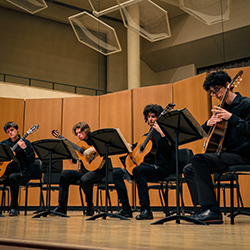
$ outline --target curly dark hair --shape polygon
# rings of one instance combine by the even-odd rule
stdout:
[[[150,112],[154,113],[158,118],[159,116],[163,110],[162,106],[155,104],[148,104],[150,105],[146,105],[143,112],[145,122],[147,122],[147,117],[149,113]]]
[[[16,129],[17,131],[18,129],[18,124],[16,122],[11,121],[7,122],[4,126],[4,128],[5,134],[7,130],[12,127]]]
[[[210,89],[210,87],[221,86],[222,86],[226,87],[226,83],[229,82],[230,84],[231,80],[231,77],[224,71],[219,71],[211,73],[207,76],[207,77],[203,85],[203,88],[207,91],[211,90]]]

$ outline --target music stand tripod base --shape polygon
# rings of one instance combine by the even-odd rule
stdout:
[[[180,224],[180,220],[185,220],[183,221],[191,222],[195,224],[205,225],[209,225],[208,224],[202,221],[198,220],[195,219],[190,216],[176,215],[172,215],[174,216],[169,216],[161,219],[150,224],[153,225],[160,224],[164,224],[164,223],[169,221],[176,220],[176,223]]]
[[[40,212],[32,217],[33,218],[38,218],[42,216],[43,217],[47,217],[47,215],[55,216],[57,215],[61,217],[65,217],[69,218],[70,217],[62,213],[50,211],[49,210],[45,210],[47,211]]]
[[[114,214],[112,213],[105,212],[103,213],[97,214],[87,219],[86,220],[86,221],[90,220],[94,220],[98,218],[102,217],[102,219],[106,219],[106,217],[115,218],[119,218],[121,220],[131,220],[123,216]]]

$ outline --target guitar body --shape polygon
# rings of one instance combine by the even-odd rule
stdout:
[[[0,181],[2,181],[6,180],[11,173],[13,168],[15,164],[15,162],[13,161],[9,161],[7,162],[1,162],[0,165]]]
[[[141,137],[137,144],[137,146],[133,149],[132,153],[129,153],[126,158],[125,161],[126,169],[129,173],[129,174],[133,175],[132,170],[141,163],[143,162],[145,163],[149,163],[152,158],[156,153],[158,148],[157,143],[152,140],[149,140],[146,146],[142,152],[140,149],[140,147],[146,138],[146,136],[142,136],[144,137]]]
[[[214,153],[221,150],[225,135],[226,131],[227,123],[227,121],[221,121],[221,122],[214,125],[205,142],[204,148],[204,152],[202,153]]]
[[[86,156],[77,151],[76,151],[85,168],[89,171],[94,171],[100,169],[101,170],[105,163],[105,159],[98,154],[97,152],[93,152]],[[84,141],[80,141],[76,144],[80,147],[85,150],[87,150],[90,148],[92,148],[92,146],[90,146]]]

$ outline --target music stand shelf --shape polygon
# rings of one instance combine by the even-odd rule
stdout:
[[[107,160],[109,156],[114,155],[120,154],[127,153],[131,152],[131,150],[122,134],[119,129],[111,128],[108,128],[104,129],[100,129],[93,132],[88,135],[91,139],[95,148],[99,155],[106,158],[105,171],[105,209],[104,213],[101,213],[93,216],[85,220],[94,220],[101,217],[106,220],[106,217],[117,218],[121,220],[130,220],[128,218],[108,212],[108,160]]]
[[[165,222],[176,220],[176,223],[180,223],[180,220],[184,220],[188,222],[192,222],[196,224],[200,224],[207,225],[207,224],[201,221],[188,216],[180,215],[179,187],[179,154],[178,156],[179,145],[181,145],[201,139],[206,136],[206,134],[199,124],[192,115],[186,107],[185,109],[169,111],[158,119],[157,122],[160,127],[167,138],[175,145],[176,163],[176,196],[177,214],[173,216],[169,216],[154,222],[150,225],[161,224]]]
[[[39,140],[32,143],[33,147],[39,158],[43,163],[47,163],[49,162],[47,169],[47,174],[48,178],[47,185],[46,203],[47,209],[44,211],[39,212],[39,213],[32,217],[33,218],[38,218],[42,216],[45,217],[50,214],[57,215],[63,217],[70,217],[66,215],[61,213],[52,211],[50,210],[51,184],[51,183],[52,161],[56,161],[70,159],[77,159],[78,157],[72,145],[69,141],[65,140],[55,139],[42,139],[44,140]]]

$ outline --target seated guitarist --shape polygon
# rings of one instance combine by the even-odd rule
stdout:
[[[155,181],[162,180],[170,174],[171,170],[168,165],[170,163],[173,150],[172,146],[156,122],[157,119],[163,110],[161,106],[154,104],[145,106],[143,113],[145,121],[151,127],[155,128],[152,138],[156,143],[158,148],[156,153],[148,163],[141,163],[133,169],[133,178],[135,179],[138,189],[139,197],[141,208],[141,213],[135,217],[139,220],[153,219],[153,215],[150,209],[150,202],[149,198],[147,182],[150,181]],[[129,202],[128,198],[127,191],[124,181],[124,177],[127,173],[125,169],[118,169],[113,172],[113,179],[118,194],[118,198],[122,205],[122,209],[116,214],[126,217],[132,217],[132,211]],[[137,145],[137,143],[131,145],[133,150]]]
[[[12,161],[7,166],[5,173],[8,173],[0,178],[0,184],[9,185],[11,192],[11,207],[10,211],[9,216],[17,216],[18,196],[19,189],[19,185],[27,183],[30,179],[29,169],[31,164],[35,161],[35,156],[32,145],[29,140],[25,139],[21,140],[20,138],[18,125],[14,122],[7,122],[4,126],[4,130],[9,137],[8,139],[2,141],[1,144],[5,144],[10,146],[12,148],[15,144],[19,144],[15,151],[15,156],[20,161],[16,162]]]
[[[241,165],[250,164],[250,139],[250,98],[241,96],[239,92],[233,93],[232,88],[228,91],[223,108],[215,106],[212,110],[213,114],[210,119],[205,122],[202,126],[205,131],[208,132],[210,127],[219,122],[223,121],[227,121],[227,127],[222,151],[219,155],[217,152],[206,152],[202,154],[196,154],[192,159],[192,163],[186,166],[183,171],[191,194],[192,201],[195,206],[199,205],[202,207],[193,214],[193,218],[208,223],[219,224],[223,223],[222,215],[217,204],[215,193],[211,176],[211,173],[222,172],[230,165]],[[227,86],[231,83],[231,77],[224,71],[218,71],[210,74],[206,79],[202,87],[212,96],[222,101],[225,95]]]
[[[67,213],[68,190],[70,185],[74,183],[78,180],[80,180],[80,184],[84,192],[86,197],[87,207],[87,211],[86,215],[91,217],[94,213],[93,202],[93,184],[102,180],[104,176],[105,172],[104,168],[93,171],[88,171],[80,161],[81,166],[81,170],[62,170],[59,183],[59,206],[54,209],[54,211],[65,214]],[[85,141],[89,146],[93,146],[88,134],[91,130],[88,124],[82,121],[73,126],[73,131],[80,141]],[[89,149],[95,150],[93,147]],[[84,154],[84,150],[80,153]],[[76,160],[71,162],[76,163]],[[85,152],[89,150],[88,148]]]

